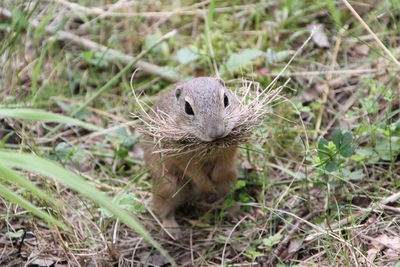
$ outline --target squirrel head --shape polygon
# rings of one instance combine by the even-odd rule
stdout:
[[[234,127],[238,118],[238,108],[240,104],[236,97],[225,85],[223,81],[219,78],[204,77],[200,77],[180,84],[175,89],[175,101],[179,104],[175,107],[180,109],[173,113],[178,115],[174,118],[178,124],[190,134],[203,141],[210,142],[228,135]]]

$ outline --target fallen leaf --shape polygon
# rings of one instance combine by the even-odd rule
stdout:
[[[315,100],[321,96],[324,89],[327,86],[326,83],[318,83],[314,86],[312,87],[303,91],[299,97],[299,101],[303,103],[306,102],[310,102]]]
[[[399,252],[392,249],[387,249],[384,253],[384,254],[386,257],[388,261],[398,261],[400,260],[400,256]],[[397,267],[398,265],[399,267],[400,263],[397,263]],[[396,265],[393,265],[393,267],[396,267]]]
[[[294,197],[290,198],[285,204],[285,208],[286,207],[290,209],[294,209],[297,205],[298,206],[301,201],[302,201],[300,197]]]
[[[362,56],[367,56],[369,53],[369,47],[367,45],[363,44],[359,45],[358,45],[354,47],[354,52],[359,55]]]
[[[375,214],[371,214],[373,215],[369,216],[367,220],[364,225],[364,229],[365,229],[375,226],[378,220],[376,215]]]
[[[301,249],[303,242],[303,240],[299,239],[294,239],[290,241],[288,248],[288,252],[289,254],[293,254],[297,252],[297,251]]]
[[[377,255],[380,250],[375,248],[372,248],[368,250],[367,253],[367,259],[371,262],[373,262],[375,259]]]
[[[231,244],[232,248],[236,251],[241,252],[247,249],[248,248],[248,244],[240,242],[235,242]]]
[[[312,37],[313,42],[318,46],[322,48],[329,48],[330,46],[326,33],[324,32],[324,28],[325,28],[323,24],[318,24],[314,23],[307,26],[307,27],[311,32],[315,32],[314,33]]]
[[[156,253],[156,254],[150,256],[149,258],[149,262],[154,265],[157,266],[162,266],[168,263],[167,259],[162,255],[160,253]]]
[[[390,236],[385,235],[387,234],[383,234],[373,239],[372,243],[376,242],[380,245],[382,245],[390,249],[400,252],[400,237]]]

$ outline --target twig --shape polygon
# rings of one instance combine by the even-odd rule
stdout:
[[[382,204],[380,207],[385,210],[391,211],[397,213],[399,213],[400,215],[400,208],[396,207],[394,207]]]
[[[395,63],[399,66],[400,66],[400,63],[387,48],[377,36],[354,9],[347,0],[342,0],[343,2],[353,14],[359,21],[366,30],[371,34],[374,39],[378,44],[384,51],[392,60]]]
[[[268,73],[263,76],[277,76],[279,75],[283,77],[302,76],[309,76],[326,75],[329,73],[333,75],[347,75],[368,74],[374,74],[382,72],[391,71],[391,72],[400,70],[399,68],[389,68],[385,69],[379,68],[373,68],[369,69],[348,69],[336,70],[330,71],[332,70],[314,71],[303,71],[288,73],[276,73],[278,72]]]
[[[379,204],[381,205],[381,204],[385,205],[389,203],[395,202],[400,199],[400,191],[396,193],[391,195],[388,197],[387,197],[381,201],[380,202]]]
[[[57,30],[57,28],[53,26],[48,25],[44,28],[46,32],[51,35],[55,35],[61,40],[67,41],[71,42],[88,50],[101,52],[109,55],[115,58],[124,64],[128,64],[134,60],[134,57],[123,53],[117,50],[112,49],[100,44],[83,37],[81,37],[69,32],[61,30]],[[173,82],[177,82],[181,80],[181,76],[174,75],[167,72],[162,68],[146,61],[138,60],[134,65],[142,70],[147,73],[159,76],[166,80]],[[0,16],[8,18],[12,18],[12,13],[8,10],[0,6]],[[40,21],[34,19],[30,19],[29,23],[32,27],[37,28],[40,26]]]

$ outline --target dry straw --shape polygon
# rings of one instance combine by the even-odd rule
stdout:
[[[203,141],[190,134],[180,127],[172,117],[160,110],[156,111],[149,107],[134,93],[134,98],[140,109],[140,115],[133,116],[142,122],[136,129],[149,139],[153,141],[155,145],[154,153],[162,153],[166,155],[178,155],[188,153],[197,152],[202,154],[212,152],[218,149],[222,149],[233,145],[249,141],[253,130],[259,126],[265,116],[272,113],[271,104],[281,98],[280,93],[287,83],[274,89],[270,89],[272,85],[262,89],[258,83],[246,80],[242,80],[242,86],[232,91],[240,104],[238,108],[233,114],[227,114],[226,120],[231,120],[235,122],[235,125],[231,132],[226,137],[210,142]]]

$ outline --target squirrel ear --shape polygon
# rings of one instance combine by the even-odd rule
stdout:
[[[217,77],[216,76],[216,80],[223,86],[226,87],[225,83],[221,78]]]
[[[179,87],[178,87],[175,92],[175,95],[178,100],[182,92],[182,89]]]

